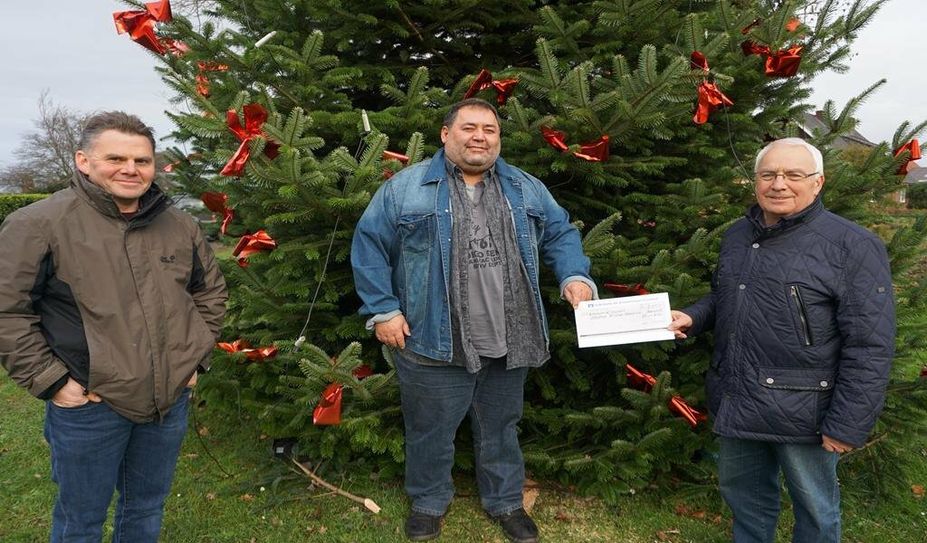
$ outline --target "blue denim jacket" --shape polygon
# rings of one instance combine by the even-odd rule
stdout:
[[[450,361],[452,356],[452,337],[449,296],[453,212],[450,208],[445,156],[442,148],[433,158],[406,168],[393,177],[378,190],[356,226],[351,253],[356,290],[363,303],[359,313],[366,315],[380,315],[401,311],[410,327],[412,335],[406,339],[406,346],[414,352],[436,360]],[[540,180],[507,164],[499,157],[494,166],[513,218],[521,258],[530,280],[547,338],[547,324],[538,283],[539,255],[553,270],[562,289],[570,281],[581,280],[596,289],[589,275],[590,261],[583,253],[580,234],[570,222],[568,213],[560,207]]]

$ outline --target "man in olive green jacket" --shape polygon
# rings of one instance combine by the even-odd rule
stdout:
[[[85,126],[75,159],[77,170],[69,188],[11,214],[0,227],[0,245],[5,249],[0,264],[0,361],[15,382],[46,402],[45,435],[50,446],[53,479],[59,486],[53,514],[51,542],[99,542],[114,488],[119,490],[112,541],[157,542],[166,498],[185,430],[189,389],[207,367],[225,313],[226,287],[212,252],[193,218],[172,206],[169,198],[155,185],[154,140],[151,129],[135,117],[118,111],[91,116]]]

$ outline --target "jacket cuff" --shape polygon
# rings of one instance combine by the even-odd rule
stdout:
[[[821,434],[828,437],[850,445],[855,448],[860,448],[864,446],[869,433],[868,431],[864,433],[848,425],[838,422],[831,417],[827,417],[822,423],[821,428]]]
[[[387,313],[379,314],[375,315],[366,321],[365,328],[368,330],[373,330],[375,324],[388,321],[397,316],[402,314],[401,310],[397,309]]]
[[[50,399],[66,383],[69,376],[69,371],[63,362],[56,358],[52,364],[32,379],[29,389],[30,393],[37,398],[42,399]]]
[[[566,286],[570,283],[575,281],[579,281],[589,286],[592,291],[593,296],[592,300],[598,300],[599,298],[597,286],[590,278],[580,275],[574,275],[566,278],[560,283],[559,287],[561,295],[561,299],[565,299],[563,294]]]
[[[49,400],[53,398],[60,389],[64,387],[71,375],[67,374],[63,376],[50,387],[43,392],[37,395],[37,398],[43,400]]]

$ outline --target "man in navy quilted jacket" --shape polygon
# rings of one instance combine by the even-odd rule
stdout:
[[[882,408],[893,354],[895,321],[891,276],[886,250],[879,238],[867,230],[824,209],[820,195],[825,180],[821,151],[798,138],[786,138],[769,143],[756,157],[754,190],[758,202],[724,234],[710,294],[682,311],[674,311],[670,328],[681,339],[713,328],[716,347],[706,378],[709,409],[720,444],[719,473],[721,493],[734,513],[733,539],[738,543],[773,542],[780,505],[779,474],[781,470],[793,503],[795,521],[793,543],[839,543],[841,530],[839,492],[836,470],[839,455],[864,445]]]

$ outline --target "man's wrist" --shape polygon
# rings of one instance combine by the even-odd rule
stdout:
[[[37,397],[43,400],[49,400],[53,398],[61,388],[65,386],[70,378],[70,374],[65,374],[39,395]]]

